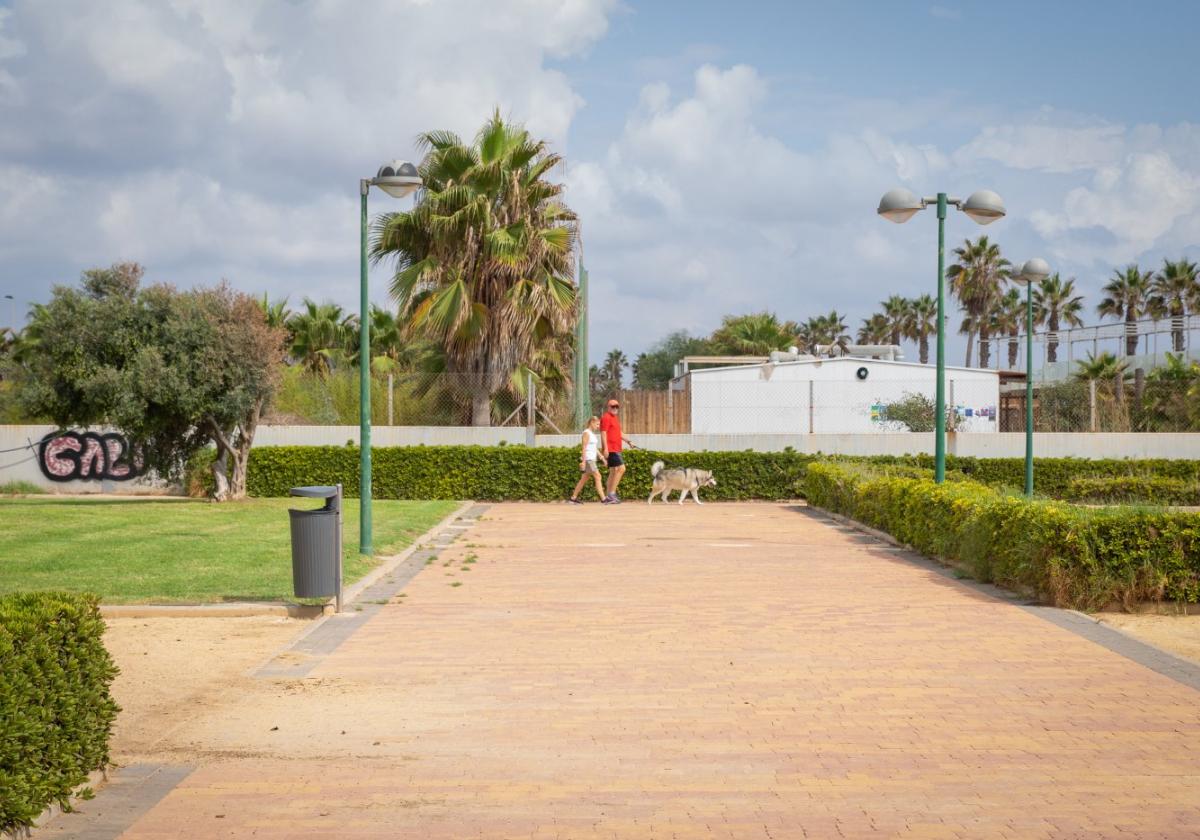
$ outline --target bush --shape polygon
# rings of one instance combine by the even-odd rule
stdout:
[[[866,466],[820,463],[808,466],[804,489],[810,503],[845,515],[882,530],[923,553],[962,564],[979,580],[1031,590],[1054,605],[1093,610],[1117,601],[1127,606],[1144,599],[1200,602],[1200,515],[1132,508],[1089,509],[1058,502],[1030,501],[971,481],[949,482],[939,485],[930,480],[876,473]]]
[[[28,827],[53,802],[68,810],[71,793],[87,780],[88,773],[108,766],[110,729],[119,709],[108,692],[117,670],[101,641],[104,628],[95,596],[53,592],[0,595],[0,721],[4,724],[0,743],[0,832]]]
[[[195,453],[187,462],[184,469],[182,483],[185,494],[190,497],[197,498],[211,498],[215,491],[215,481],[211,467],[216,458],[216,449],[212,447],[207,447]]]
[[[1066,500],[1102,504],[1137,503],[1160,505],[1200,505],[1200,483],[1191,482],[1178,478],[1134,475],[1128,476],[1078,478],[1071,480],[1063,496]]]
[[[576,448],[450,446],[374,448],[372,466],[372,487],[375,498],[402,499],[472,499],[484,501],[549,501],[566,499],[579,476],[579,454]],[[816,458],[788,451],[775,453],[731,452],[661,453],[638,450],[625,453],[628,469],[620,487],[629,498],[648,497],[651,485],[650,469],[654,461],[713,470],[719,484],[701,491],[705,500],[791,499],[800,496],[805,467]],[[359,447],[255,447],[249,458],[248,491],[251,496],[285,496],[293,485],[343,483],[347,496],[358,496]]]

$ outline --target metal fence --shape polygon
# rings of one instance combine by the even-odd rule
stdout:
[[[1033,398],[1034,430],[1040,432],[1200,432],[1200,377],[1190,380],[1121,379],[1036,383]],[[1022,390],[1001,393],[999,431],[1018,432],[1026,429],[1026,393]]]

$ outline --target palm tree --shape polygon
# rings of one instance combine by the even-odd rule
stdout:
[[[531,363],[539,346],[570,334],[576,314],[573,269],[576,216],[561,200],[562,186],[546,178],[562,159],[522,127],[505,121],[496,111],[470,144],[448,131],[426,132],[417,140],[425,153],[419,168],[424,186],[412,211],[385,214],[374,222],[372,252],[374,260],[393,259],[397,270],[390,289],[408,336],[428,339],[443,349],[446,371],[466,375],[472,380],[471,419],[476,426],[490,423],[492,394],[510,384],[522,365]]]
[[[794,322],[780,322],[775,314],[766,312],[725,317],[721,325],[713,334],[711,340],[717,353],[733,355],[766,355],[775,350],[786,350],[796,343],[798,327]]]
[[[910,304],[908,299],[897,295],[893,295],[881,302],[882,313],[888,323],[887,339],[875,343],[888,343],[899,345],[904,334],[904,326],[906,322]]]
[[[1037,326],[1046,325],[1048,330],[1047,343],[1047,362],[1052,363],[1057,362],[1058,331],[1063,324],[1072,327],[1083,325],[1080,314],[1083,310],[1082,297],[1075,294],[1074,277],[1065,281],[1056,273],[1041,281],[1033,290],[1034,321]]]
[[[998,245],[989,241],[987,236],[980,236],[976,243],[966,239],[964,244],[953,251],[958,261],[947,270],[953,294],[957,297],[968,318],[969,324],[965,365],[970,366],[975,336],[977,332],[980,340],[979,362],[981,367],[988,367],[990,353],[988,313],[999,296],[1003,281],[1011,276],[1011,264],[1002,256]]]
[[[1152,305],[1154,276],[1152,271],[1142,272],[1136,264],[1131,264],[1119,271],[1114,271],[1113,278],[1102,288],[1106,295],[1098,306],[1098,313],[1103,317],[1114,317],[1125,321],[1125,330],[1126,356],[1136,356],[1138,340],[1136,321],[1149,313]]]
[[[349,334],[358,320],[351,316],[347,316],[339,305],[331,303],[319,304],[306,297],[303,302],[303,309],[293,314],[288,321],[288,327],[293,337],[290,349],[291,357],[310,371],[322,376],[327,375],[332,368],[333,361],[345,355],[345,350],[349,343]]]
[[[893,324],[887,315],[882,313],[876,313],[867,319],[863,319],[862,325],[858,331],[857,339],[860,344],[888,344],[892,334]]]
[[[1011,370],[1016,368],[1019,352],[1019,340],[1020,332],[1026,321],[1026,304],[1017,288],[1009,288],[996,302],[990,316],[990,328],[995,334],[1008,336],[1008,368]]]
[[[832,356],[835,346],[840,352],[844,353],[851,342],[844,316],[840,315],[836,310],[831,310],[830,314],[809,319],[799,331],[805,338],[810,350],[815,352],[818,345],[827,346],[827,353]]]
[[[1173,262],[1164,260],[1164,266],[1154,278],[1152,285],[1153,293],[1153,308],[1171,318],[1171,328],[1174,352],[1182,353],[1184,349],[1184,317],[1190,312],[1200,311],[1200,284],[1197,265],[1184,259]]]
[[[604,375],[611,384],[614,390],[620,390],[622,385],[623,371],[630,366],[626,355],[618,349],[612,349],[605,358],[603,368]]]
[[[911,300],[905,323],[905,335],[918,343],[920,364],[927,364],[929,353],[929,336],[936,334],[937,326],[937,304],[935,299],[927,294]]]
[[[1079,381],[1101,381],[1123,377],[1128,365],[1127,361],[1119,360],[1112,352],[1105,351],[1096,356],[1090,353],[1087,360],[1076,361],[1077,369],[1073,377]]]

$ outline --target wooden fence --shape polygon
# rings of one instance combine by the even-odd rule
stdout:
[[[626,433],[657,434],[689,434],[691,430],[690,389],[681,391],[665,390],[624,390],[619,393],[622,429]]]

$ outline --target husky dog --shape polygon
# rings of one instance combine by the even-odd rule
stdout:
[[[652,491],[647,502],[651,503],[655,495],[661,495],[664,502],[668,501],[669,493],[674,490],[680,491],[679,504],[683,503],[689,492],[697,504],[701,504],[697,494],[699,487],[716,486],[717,482],[711,471],[688,468],[678,469],[665,469],[663,461],[658,461],[653,464],[651,471],[653,479]]]

